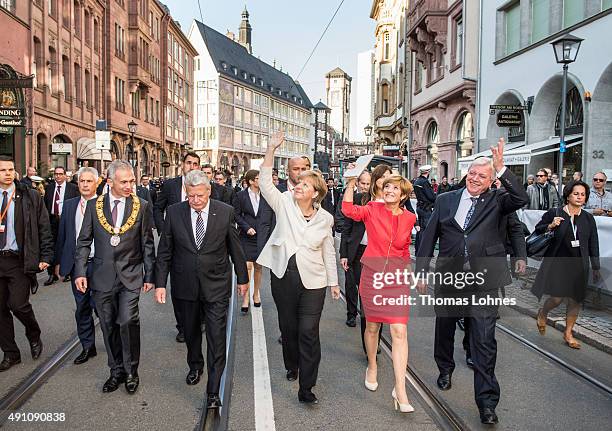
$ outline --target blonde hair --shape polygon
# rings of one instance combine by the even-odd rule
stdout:
[[[402,198],[400,202],[400,207],[404,204],[409,197],[413,190],[413,186],[411,182],[407,179],[399,175],[391,175],[384,180],[382,187],[384,189],[386,185],[390,183],[394,184],[399,185],[401,192]]]
[[[322,175],[318,172],[313,170],[308,170],[301,173],[299,177],[300,180],[307,179],[311,181],[316,192],[318,193],[314,200],[316,204],[320,204],[325,197],[328,191],[327,185],[325,180]]]

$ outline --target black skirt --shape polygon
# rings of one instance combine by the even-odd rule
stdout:
[[[246,260],[249,262],[255,262],[261,252],[258,247],[257,235],[251,236],[240,234],[240,240],[245,256]]]

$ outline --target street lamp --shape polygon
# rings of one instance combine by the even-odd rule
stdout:
[[[366,153],[369,153],[369,139],[372,133],[373,126],[372,128],[372,126],[368,124],[368,125],[364,127],[364,131],[366,138]]]
[[[137,129],[137,123],[135,123],[132,119],[128,124],[128,129],[131,135],[131,146],[130,151],[128,154],[129,163],[134,167],[136,167],[137,163],[136,155],[134,149],[134,134],[136,133]]]
[[[559,167],[559,181],[558,188],[559,194],[562,194],[563,184],[563,172],[564,154],[566,150],[565,141],[565,126],[566,104],[567,82],[568,64],[572,63],[576,60],[581,44],[584,39],[579,38],[570,34],[568,34],[556,40],[551,43],[554,51],[557,64],[563,64],[562,100],[561,107],[560,130]]]

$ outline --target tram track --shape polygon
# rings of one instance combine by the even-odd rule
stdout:
[[[9,415],[22,407],[59,369],[75,356],[81,344],[75,331],[69,339],[54,352],[52,356],[40,365],[19,383],[6,395],[0,399],[0,428],[6,423]],[[95,327],[99,326],[99,320],[95,319]]]

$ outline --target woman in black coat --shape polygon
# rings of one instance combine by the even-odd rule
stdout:
[[[548,247],[531,291],[540,299],[544,293],[550,296],[538,312],[537,325],[541,334],[545,334],[547,313],[560,305],[564,300],[568,300],[564,338],[569,347],[580,349],[580,343],[572,336],[572,329],[577,319],[581,304],[585,298],[589,275],[589,261],[592,268],[594,282],[600,278],[599,248],[597,228],[594,217],[582,208],[589,196],[589,186],[581,181],[572,181],[563,189],[563,199],[566,205],[562,208],[549,209],[536,226],[535,231],[541,234],[547,231],[554,231],[554,235]]]
[[[239,229],[240,240],[246,257],[249,276],[253,273],[252,277],[254,281],[253,302],[255,307],[261,307],[260,290],[262,267],[256,261],[267,241],[272,231],[273,217],[274,212],[259,192],[259,170],[250,170],[245,174],[244,179],[248,187],[234,195],[233,204],[235,211],[235,216]],[[247,314],[249,308],[250,294],[244,294],[240,313]]]

